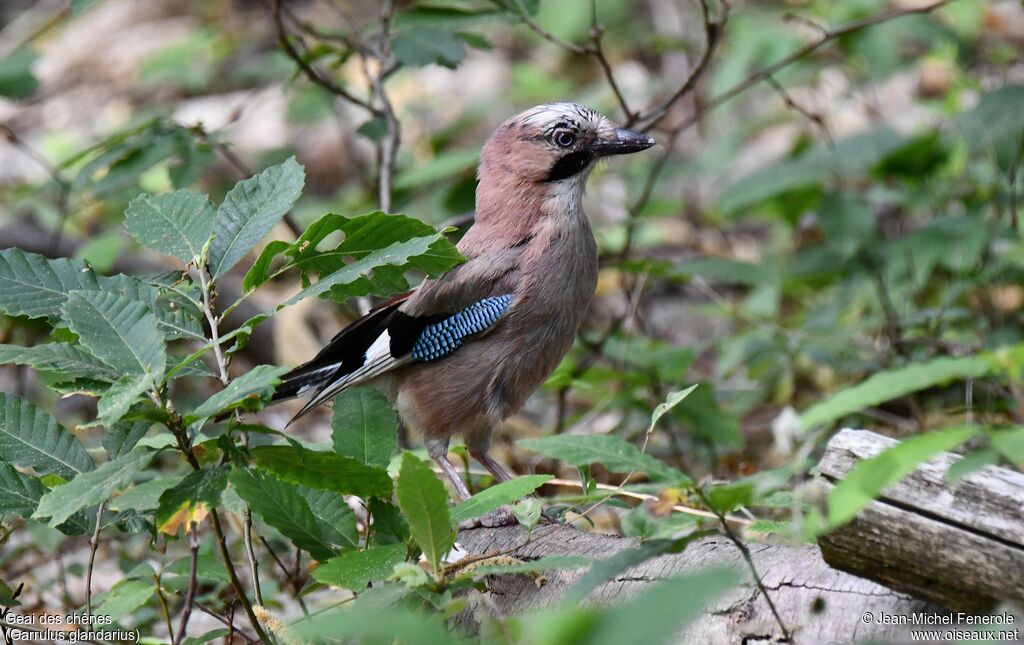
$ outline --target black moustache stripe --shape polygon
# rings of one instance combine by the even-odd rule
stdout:
[[[588,150],[580,150],[565,155],[556,161],[545,180],[547,182],[557,181],[571,177],[583,171],[594,159],[594,155]]]

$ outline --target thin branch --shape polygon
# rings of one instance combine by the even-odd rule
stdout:
[[[99,503],[96,516],[96,525],[89,541],[90,549],[90,553],[87,565],[86,576],[86,607],[88,616],[92,616],[92,582],[95,558],[98,548],[99,540],[99,536],[102,526],[102,516],[105,509],[106,501]]]
[[[283,20],[283,13],[282,0],[274,0],[273,5],[274,20],[279,42],[287,55],[295,62],[306,77],[329,92],[338,96],[366,110],[375,116],[379,117],[383,116],[382,112],[369,102],[354,95],[320,71],[305,59],[302,53],[298,51],[292,43]]]
[[[370,77],[374,97],[380,105],[378,116],[384,120],[387,135],[378,143],[379,159],[378,186],[378,203],[380,210],[390,213],[392,209],[392,187],[397,158],[397,154],[401,141],[401,128],[389,96],[384,86],[385,79],[398,68],[398,63],[392,59],[389,40],[391,25],[395,10],[395,0],[385,0],[382,4],[380,16],[380,32],[377,44],[377,54],[379,65],[378,72]]]
[[[244,507],[243,528],[243,541],[250,570],[250,575],[254,593],[254,597],[258,605],[264,605],[259,575],[259,567],[253,547],[252,536],[252,515],[250,506],[247,502]]]
[[[757,587],[765,599],[782,633],[784,642],[792,642],[791,634],[784,623],[779,612],[767,590],[756,567],[748,547],[734,532],[730,526],[725,516],[713,507],[703,489],[699,486],[694,486],[693,489],[704,505],[716,515],[724,532],[742,554]]]
[[[629,106],[614,76],[613,71],[604,51],[602,42],[605,30],[598,20],[597,0],[591,0],[591,28],[590,32],[591,42],[589,49],[590,53],[594,55],[602,69],[606,79],[622,110],[627,121],[632,121],[635,115]]]
[[[70,215],[71,182],[66,178],[58,167],[53,164],[40,152],[24,140],[10,127],[4,123],[0,123],[0,132],[5,140],[20,151],[44,170],[58,188],[56,203],[58,214],[58,221],[49,244],[51,254],[56,254],[60,247],[65,226]]]
[[[197,583],[198,552],[199,548],[198,531],[198,524],[194,521],[191,522],[190,541],[191,562],[188,586],[180,619],[178,631],[176,637],[172,634],[174,645],[179,645],[185,637],[195,598]]]
[[[162,615],[165,622],[165,626],[168,631],[168,637],[173,638],[174,632],[169,610],[165,595],[164,596],[162,585],[161,574],[155,574],[154,577],[156,585],[156,592],[161,608]]]
[[[673,105],[682,98],[694,90],[697,82],[703,75],[720,41],[729,16],[729,5],[726,1],[722,0],[720,16],[716,19],[712,17],[708,4],[708,0],[699,0],[705,36],[705,47],[700,57],[684,81],[676,91],[657,106],[645,113],[636,115],[627,122],[627,127],[638,123],[642,123],[641,131],[646,132],[653,128],[664,119]]]
[[[493,0],[494,4],[501,8],[516,14],[529,28],[544,39],[566,50],[579,54],[588,54],[592,53],[588,47],[567,41],[556,36],[547,31],[528,14],[517,0]]]
[[[1024,159],[1024,129],[1022,129],[1019,140],[1017,150],[1010,167],[1008,171],[1009,197],[1009,207],[1011,219],[1011,224],[1014,231],[1018,230],[1019,223],[1017,181],[1022,162]]]
[[[230,619],[217,613],[211,608],[197,600],[193,600],[193,606],[205,614],[213,618],[222,624],[232,629],[236,633],[250,643],[259,643],[257,639],[234,627]]]
[[[908,15],[930,13],[957,0],[940,0],[927,5],[897,9],[881,13],[858,21],[854,21],[833,30],[825,30],[823,36],[818,40],[799,48],[778,61],[758,71],[707,101],[680,125],[685,129],[700,121],[706,114],[785,68],[813,53],[830,42],[859,31]],[[648,126],[653,127],[664,115]]]
[[[829,148],[834,148],[835,144],[834,139],[829,128],[821,114],[810,110],[797,103],[785,88],[772,76],[768,76],[765,80],[770,87],[772,87],[788,107],[806,118],[819,130],[826,141]]]

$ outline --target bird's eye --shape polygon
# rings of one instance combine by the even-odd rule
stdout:
[[[575,138],[574,134],[568,131],[561,131],[556,133],[554,139],[557,145],[563,148],[567,148],[571,146],[575,143]]]

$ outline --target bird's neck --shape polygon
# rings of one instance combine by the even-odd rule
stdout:
[[[582,198],[586,177],[582,176],[577,179],[539,184],[525,182],[513,176],[507,176],[501,179],[481,178],[477,191],[475,226],[489,229],[489,235],[505,244],[514,244],[528,237],[541,226],[565,226],[588,225],[582,207]]]

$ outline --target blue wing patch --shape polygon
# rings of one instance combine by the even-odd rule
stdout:
[[[410,355],[415,361],[424,362],[435,360],[450,353],[462,345],[467,337],[485,330],[494,324],[506,311],[515,297],[511,294],[486,298],[475,303],[466,309],[438,322],[426,326],[414,344]]]

